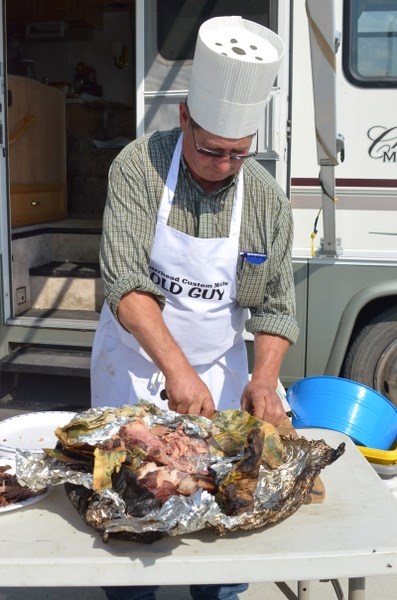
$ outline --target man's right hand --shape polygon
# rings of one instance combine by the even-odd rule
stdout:
[[[182,414],[201,415],[210,418],[215,411],[215,406],[210,391],[206,385],[197,374],[194,369],[190,367],[175,375],[166,376],[165,389],[167,396],[169,409]]]
[[[164,375],[166,380],[165,388],[169,401],[169,408],[182,414],[194,414],[209,417],[214,413],[215,407],[210,391],[190,364],[185,355],[172,336],[164,321],[161,310],[155,299],[149,294],[137,291],[132,291],[121,299],[118,308],[118,316],[121,323],[136,339]]]

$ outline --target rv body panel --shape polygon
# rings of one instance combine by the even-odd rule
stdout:
[[[287,384],[295,379],[297,370],[302,368],[301,352],[305,354],[304,368],[300,376],[328,374],[350,376],[368,382],[397,403],[397,397],[387,377],[395,377],[397,358],[396,343],[374,341],[362,334],[367,330],[379,331],[383,315],[397,340],[397,288],[396,151],[397,132],[394,109],[396,80],[393,85],[355,85],[346,77],[347,53],[352,47],[354,35],[369,44],[373,30],[376,44],[383,34],[376,31],[381,14],[383,27],[388,18],[395,21],[396,12],[391,4],[383,6],[384,14],[379,4],[354,1],[317,2],[300,0],[295,3],[293,63],[291,187],[291,200],[295,222],[294,257],[297,297],[297,315],[303,338],[288,354],[283,367],[284,380]],[[360,339],[373,348],[373,365],[367,363],[368,377],[362,377],[364,361],[360,363],[361,376],[353,366],[352,354],[363,355]],[[376,370],[381,370],[385,381],[376,378]],[[396,60],[397,50],[394,41],[393,55]],[[359,21],[348,20],[356,14]]]
[[[10,222],[8,198],[7,148],[7,98],[6,75],[5,37],[2,34],[0,42],[0,324],[4,322],[10,315],[11,292],[10,271]],[[4,12],[4,5],[2,0],[0,0],[0,32],[5,31]]]
[[[307,21],[304,8],[305,0],[299,0],[295,5],[293,63],[294,79],[292,118],[291,200],[294,211],[295,229],[294,254],[312,256],[311,236],[314,222],[321,206],[321,190],[318,184],[320,167],[317,152],[316,139],[323,138],[327,140],[326,146],[331,145],[325,134],[343,134],[345,149],[344,157],[335,169],[335,206],[336,234],[341,253],[350,257],[397,260],[395,212],[397,207],[396,187],[397,183],[397,123],[395,117],[395,89],[382,87],[371,88],[354,86],[347,80],[343,70],[343,54],[346,50],[348,27],[343,25],[343,1],[316,2],[319,12],[335,4],[335,39],[342,31],[341,46],[335,56],[335,84],[336,100],[335,123],[316,123],[316,106],[312,95],[307,92],[313,88],[313,78],[309,66],[313,61],[310,52],[309,35],[310,25]],[[322,232],[324,225],[322,213],[318,222],[318,231]],[[321,232],[316,239],[316,251],[319,246]]]

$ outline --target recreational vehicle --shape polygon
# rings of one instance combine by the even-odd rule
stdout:
[[[276,178],[292,202],[295,226],[293,257],[300,338],[288,352],[281,375],[285,387],[303,377],[324,374],[349,377],[375,388],[397,405],[397,111],[397,0],[128,0],[120,3],[103,0],[0,0],[2,41],[0,48],[1,89],[0,104],[0,369],[87,375],[92,341],[103,299],[98,264],[102,212],[106,196],[106,178],[110,163],[124,145],[143,133],[175,126],[178,121],[178,104],[186,98],[196,35],[201,22],[213,16],[237,14],[260,23],[279,33],[286,45],[285,58],[260,124],[258,162]],[[250,352],[252,341],[247,333],[246,344]]]

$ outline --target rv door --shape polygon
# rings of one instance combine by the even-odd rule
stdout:
[[[7,158],[7,137],[6,126],[7,104],[6,73],[6,59],[5,44],[6,40],[5,25],[5,8],[3,0],[0,0],[0,30],[1,34],[0,45],[0,323],[4,324],[10,316],[11,305],[10,294],[10,244],[9,237],[10,233],[9,220],[8,185]]]

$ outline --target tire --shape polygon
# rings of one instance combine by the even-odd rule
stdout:
[[[397,307],[391,307],[380,314],[366,325],[357,335],[347,354],[342,372],[343,377],[357,381],[373,388],[386,397],[397,407]]]

